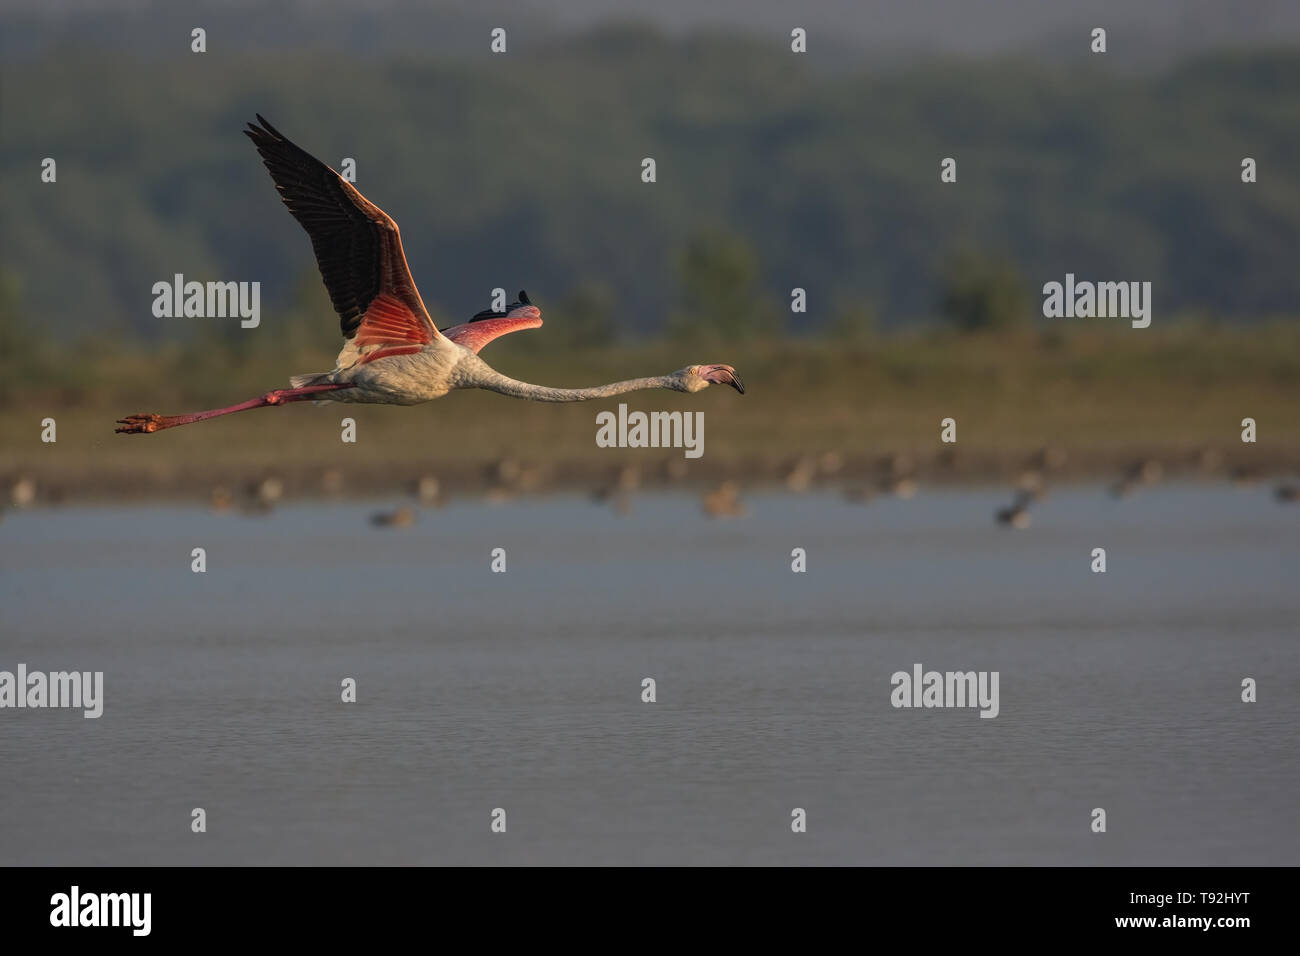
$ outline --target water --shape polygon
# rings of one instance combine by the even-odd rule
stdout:
[[[1266,491],[1189,486],[1154,489],[1117,502],[1092,487],[1057,491],[1035,509],[1032,529],[1012,532],[991,521],[1005,491],[933,491],[858,507],[829,496],[751,496],[745,520],[706,520],[693,497],[641,496],[625,518],[575,497],[452,505],[403,530],[371,528],[366,504],[287,506],[262,519],[173,507],[12,511],[0,526],[0,668],[104,670],[105,715],[94,721],[68,710],[0,710],[0,864],[1300,864],[1295,808],[1300,771],[1298,508],[1275,504]],[[975,710],[893,709],[889,676],[918,662],[938,670],[999,670],[1000,716],[981,720]],[[1241,678],[1259,680],[1259,703],[1240,702]],[[808,574],[790,573],[791,548],[807,548]],[[1107,548],[1108,573],[1089,572],[1093,547]],[[1091,808],[1106,808],[1108,833],[1090,833]],[[357,679],[358,703],[340,702],[342,678]],[[207,833],[190,832],[191,808],[207,810]],[[808,832],[791,833],[791,808],[807,810]],[[506,549],[507,574],[489,572],[492,549]],[[656,678],[658,702],[641,703],[641,679]],[[207,549],[207,573],[190,572],[193,547]],[[495,807],[507,810],[507,834],[489,832]]]

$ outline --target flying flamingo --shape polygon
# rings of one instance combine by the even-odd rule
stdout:
[[[305,400],[413,405],[441,397],[456,388],[482,388],[510,396],[544,402],[573,402],[607,397],[638,390],[661,388],[693,393],[715,384],[728,384],[744,394],[742,379],[733,367],[723,364],[691,365],[667,375],[647,377],[578,389],[553,388],[514,380],[489,367],[477,354],[482,347],[504,334],[542,326],[541,314],[524,293],[503,312],[482,311],[466,323],[442,330],[436,329],[411,277],[396,222],[329,167],[284,137],[260,115],[244,132],[252,140],[289,210],[309,234],[323,279],[346,340],[332,371],[290,377],[291,385],[228,407],[179,415],[137,414],[118,420],[117,433],[147,433],[264,406],[275,406]]]

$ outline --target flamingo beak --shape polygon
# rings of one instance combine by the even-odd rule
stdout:
[[[701,373],[703,378],[711,383],[729,385],[743,395],[745,391],[744,385],[740,375],[733,367],[726,365],[707,366]]]

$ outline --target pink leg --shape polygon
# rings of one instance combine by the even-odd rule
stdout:
[[[292,402],[308,400],[318,393],[355,387],[352,383],[316,385],[296,388],[274,390],[262,396],[223,408],[173,416],[164,416],[156,414],[137,414],[118,420],[120,427],[114,430],[119,433],[151,433],[162,429],[174,427],[263,406],[275,406]]]

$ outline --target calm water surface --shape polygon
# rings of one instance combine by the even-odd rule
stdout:
[[[642,496],[624,518],[576,497],[449,505],[403,530],[370,527],[371,504],[293,504],[259,519],[192,508],[75,508],[8,513],[0,527],[0,669],[103,670],[106,705],[98,721],[64,710],[0,710],[0,864],[581,864],[1300,864],[1300,746],[1300,508],[1276,504],[1266,491],[1189,486],[1157,489],[1117,502],[1095,487],[1058,490],[1036,508],[1031,530],[997,528],[991,514],[1010,497],[1002,490],[938,491],[856,507],[831,496],[751,496],[746,519],[708,521],[692,496]],[[1000,716],[981,720],[975,710],[907,710],[890,707],[890,675],[920,662],[928,669],[1000,671]],[[1107,548],[1108,574],[1089,573],[1092,548]],[[791,807],[807,809],[808,833],[790,833]],[[1108,833],[1089,832],[1091,808],[1107,809]],[[1259,703],[1240,702],[1240,681],[1259,680]],[[790,573],[793,547],[808,549],[808,573]],[[207,810],[208,833],[190,833],[191,808]],[[642,677],[656,678],[658,703],[640,702]],[[358,703],[340,702],[342,678],[357,679]],[[492,549],[506,549],[508,573],[489,572]],[[494,807],[507,810],[508,833],[489,832]],[[207,573],[190,572],[193,547],[207,549]]]

